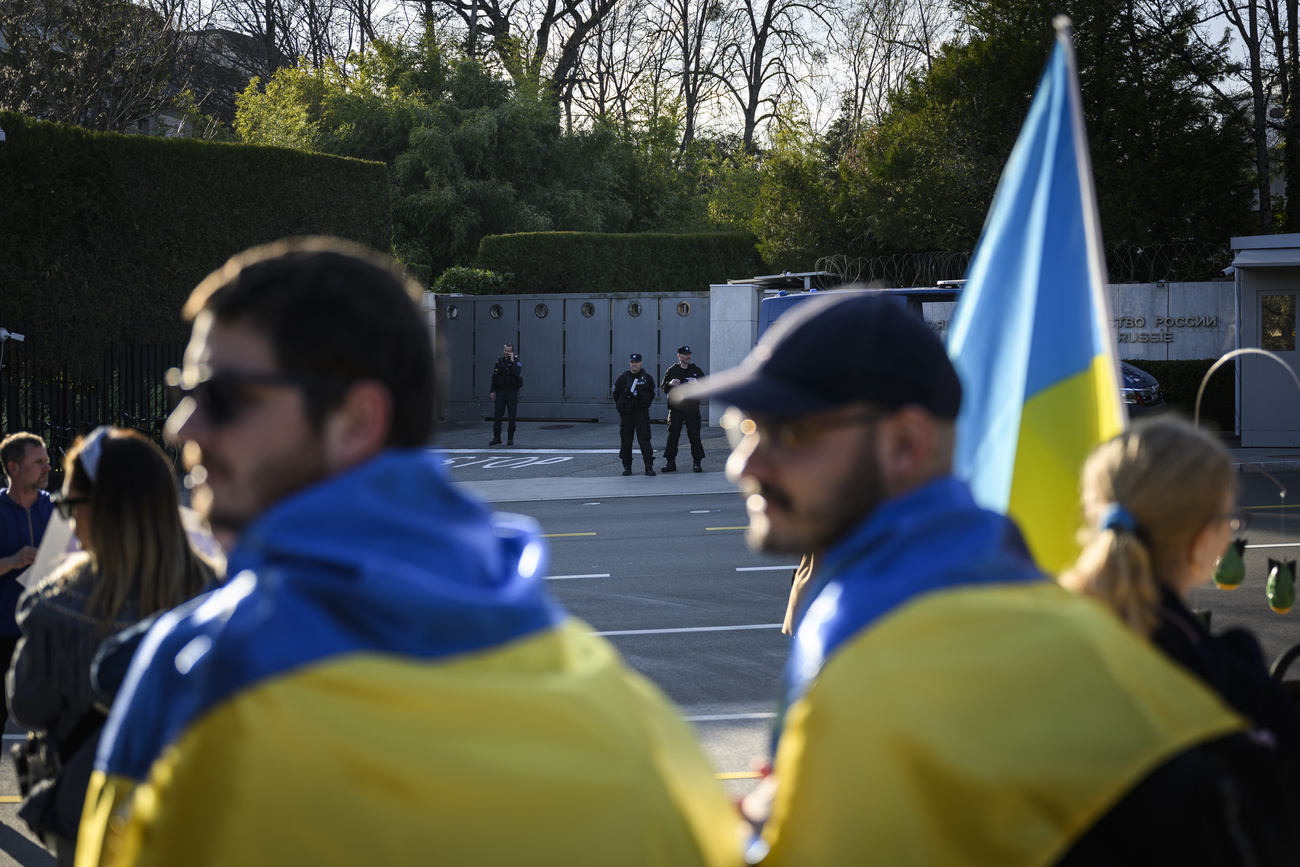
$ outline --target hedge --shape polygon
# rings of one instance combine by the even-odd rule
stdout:
[[[712,284],[764,274],[765,266],[758,253],[754,236],[748,232],[607,234],[567,232],[544,232],[488,236],[480,242],[476,266],[494,272],[511,272],[515,275],[509,290],[511,294],[676,291],[704,291]]]
[[[1205,375],[1217,359],[1164,361],[1140,359],[1130,359],[1129,363],[1151,374],[1160,384],[1168,406],[1191,420],[1194,415],[1197,391]],[[1201,403],[1201,425],[1208,430],[1216,430],[1231,433],[1235,430],[1235,383],[1233,366],[1228,364],[1216,371],[1207,385]]]
[[[0,145],[0,326],[26,334],[45,365],[70,366],[75,377],[97,374],[102,349],[111,344],[181,343],[189,333],[178,312],[189,292],[203,277],[241,249],[293,235],[332,234],[387,251],[391,246],[388,179],[385,165],[277,148],[102,133],[32,120],[17,113],[0,111],[0,125],[8,139]]]
[[[489,271],[464,267],[453,267],[445,270],[431,286],[432,291],[439,294],[490,295],[510,294],[514,275],[510,273],[496,273]]]

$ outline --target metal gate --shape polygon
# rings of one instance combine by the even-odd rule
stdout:
[[[676,362],[676,349],[683,343],[692,347],[694,362],[709,371],[709,292],[640,294],[612,293],[586,297],[563,294],[496,296],[435,296],[444,356],[449,366],[443,418],[452,421],[476,421],[491,417],[494,407],[489,399],[491,372],[505,342],[513,343],[523,369],[524,386],[520,393],[519,418],[611,421],[617,418],[610,396],[615,377],[628,368],[628,356],[635,351],[644,355],[644,369],[660,383],[665,370]],[[665,420],[668,408],[661,397],[651,408],[651,419]]]

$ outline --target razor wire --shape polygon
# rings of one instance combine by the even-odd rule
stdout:
[[[1229,245],[1202,242],[1137,245],[1114,245],[1105,249],[1109,283],[1193,282],[1222,279],[1233,258]],[[932,286],[943,280],[952,280],[964,278],[973,255],[969,252],[928,251],[891,254],[869,257],[853,257],[840,254],[823,257],[816,262],[816,270],[834,275],[843,283],[856,283],[881,288]]]

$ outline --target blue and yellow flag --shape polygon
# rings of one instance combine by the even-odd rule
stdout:
[[[1067,21],[1059,18],[1057,43],[999,185],[952,321],[948,349],[964,385],[964,403],[958,422],[955,473],[969,482],[980,505],[1009,514],[1018,523],[1039,566],[1054,574],[1070,564],[1078,552],[1075,536],[1079,523],[1079,476],[1085,458],[1094,447],[1121,432],[1127,420],[1121,397],[1099,222],[1074,55]]]
[[[231,582],[161,617],[139,647],[101,738],[80,829],[76,864],[121,867],[179,865],[536,864],[649,867],[732,867],[740,862],[733,809],[684,721],[658,689],[625,665],[614,648],[564,612],[543,588],[546,550],[531,519],[491,514],[451,486],[435,454],[394,450],[282,501],[245,531],[230,558]]]

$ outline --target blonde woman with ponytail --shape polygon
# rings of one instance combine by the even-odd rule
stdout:
[[[1080,532],[1081,553],[1074,565],[1060,576],[1062,586],[1097,599],[1131,627],[1221,695],[1228,704],[1256,723],[1264,740],[1275,744],[1282,771],[1293,792],[1300,792],[1300,719],[1291,700],[1270,678],[1257,641],[1243,629],[1213,635],[1186,606],[1189,591],[1210,582],[1215,567],[1237,531],[1244,528],[1246,513],[1236,508],[1236,476],[1230,455],[1217,439],[1178,419],[1168,417],[1139,424],[1099,447],[1088,457],[1082,475],[1083,528]]]
[[[59,865],[71,863],[103,714],[96,706],[90,678],[90,663],[102,640],[155,612],[175,607],[198,593],[214,576],[214,569],[193,550],[181,522],[175,477],[161,449],[141,436],[128,430],[101,427],[74,444],[67,457],[64,495],[55,498],[58,510],[72,521],[83,551],[19,599],[17,620],[22,633],[6,683],[14,719],[27,728],[44,732],[63,764],[57,776],[34,788],[18,814],[55,849]]]

